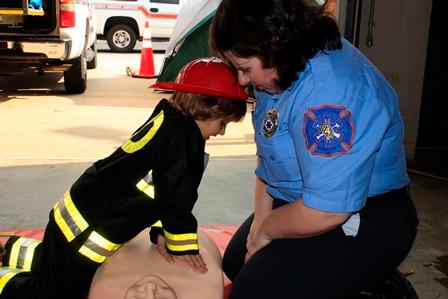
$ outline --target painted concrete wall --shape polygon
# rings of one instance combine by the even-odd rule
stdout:
[[[405,146],[408,160],[413,160],[417,139],[420,109],[429,30],[432,0],[363,0],[359,38],[359,48],[383,73],[396,90],[400,98],[400,103],[406,131]],[[369,21],[371,14],[371,2],[374,1],[372,36],[373,46],[366,45],[369,34]]]

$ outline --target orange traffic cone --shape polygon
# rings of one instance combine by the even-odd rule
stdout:
[[[141,53],[141,60],[139,73],[136,77],[135,75],[131,76],[134,77],[146,78],[144,77],[152,78],[156,77],[155,73],[154,60],[152,45],[150,29],[148,20],[146,20],[143,35],[143,39]]]

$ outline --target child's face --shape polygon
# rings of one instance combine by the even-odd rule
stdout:
[[[204,140],[208,140],[211,136],[224,135],[228,121],[226,121],[221,118],[212,120],[211,119],[205,120],[196,120],[196,122],[199,128],[204,139]]]

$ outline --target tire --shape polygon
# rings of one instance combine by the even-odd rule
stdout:
[[[137,40],[137,36],[135,32],[132,28],[127,25],[119,24],[114,26],[108,31],[107,36],[107,42],[111,50],[115,52],[128,52],[132,51],[135,46]]]
[[[64,72],[64,85],[67,93],[73,94],[77,94],[84,93],[86,89],[87,85],[87,63],[85,53],[85,49],[81,55],[81,56],[75,59],[70,69]]]
[[[91,60],[87,62],[87,69],[95,69],[97,66],[97,47],[97,41],[96,39],[90,48],[94,52],[94,56]]]

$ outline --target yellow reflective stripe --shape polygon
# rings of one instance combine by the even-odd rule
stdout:
[[[93,231],[89,236],[85,243],[79,250],[79,252],[93,261],[100,263],[104,262],[105,259],[116,251],[121,245],[112,242],[108,240],[95,231]]]
[[[69,192],[66,192],[64,198],[64,202],[68,212],[71,217],[81,232],[85,230],[88,226],[87,222],[80,213],[73,202]]]
[[[161,112],[148,122],[140,131],[152,123],[153,125],[148,131],[140,140],[136,141],[132,141],[132,137],[125,142],[121,147],[124,152],[129,153],[133,153],[139,150],[145,146],[152,138],[156,133],[161,125],[164,119],[164,113],[162,110]],[[138,135],[138,132],[134,134],[134,137],[137,133]]]
[[[32,269],[31,268],[32,263],[35,249],[41,242],[42,241],[37,240],[33,240],[33,243],[27,248],[23,269],[28,270]]]
[[[59,206],[59,202],[57,202],[54,207],[54,217],[55,221],[64,235],[66,235],[65,236],[69,243],[70,242],[75,238],[75,236],[72,232],[69,227],[64,220],[60,212]]]
[[[152,184],[148,184],[144,179],[141,179],[137,184],[136,186],[139,190],[143,192],[152,199],[154,199],[154,194],[155,192],[154,187]]]
[[[152,225],[152,227],[162,227],[162,223],[159,219],[157,222]]]
[[[182,245],[173,245],[167,242],[166,245],[167,248],[172,251],[180,251],[195,250],[199,250],[199,246],[198,244]]]
[[[77,236],[85,230],[89,226],[87,222],[80,213],[77,209],[71,198],[69,191],[67,191],[62,199],[57,202],[54,207],[54,217],[56,222],[68,241],[70,242]]]
[[[8,281],[16,275],[24,271],[20,269],[8,268],[0,268],[0,295],[8,282]]]
[[[87,257],[93,261],[99,263],[104,263],[107,257],[103,255],[101,255],[97,253],[91,249],[85,246],[83,246],[78,250],[80,251],[78,252]]]
[[[79,250],[79,252],[93,261],[99,263],[103,263],[106,259],[106,257],[98,254],[92,250],[85,246],[82,246]]]
[[[170,233],[165,230],[164,231],[166,246],[169,250],[174,251],[200,250],[199,249],[198,240],[197,234],[193,233],[181,234],[174,234]]]
[[[11,251],[9,261],[9,266],[13,268],[21,268],[29,270],[31,267],[33,257],[35,249],[42,241],[29,238],[21,237],[14,242]]]
[[[20,248],[24,240],[23,239],[25,238],[21,237],[20,238],[16,240],[11,249],[10,257],[9,262],[9,266],[13,268],[17,268],[17,264],[20,250]]]
[[[89,237],[90,240],[98,245],[103,248],[109,251],[113,251],[117,250],[120,246],[120,244],[117,244],[110,241],[105,238],[96,232],[94,230]]]
[[[152,176],[152,170],[150,170],[146,176],[139,181],[136,185],[137,188],[148,196],[152,199],[154,199],[154,193],[155,193]]]
[[[197,238],[198,238],[196,233],[178,234],[172,234],[164,230],[164,234],[166,238],[176,241],[182,241],[194,239],[197,240]]]
[[[71,231],[69,227],[64,220],[60,212],[59,206],[59,202],[57,202],[54,207],[53,209],[54,213],[54,217],[55,221],[66,238],[69,242],[73,240],[75,237],[73,233]]]

